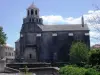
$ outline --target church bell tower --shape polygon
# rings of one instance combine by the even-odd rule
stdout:
[[[27,14],[26,18],[23,19],[23,23],[32,22],[39,24],[43,24],[43,22],[42,18],[39,18],[39,8],[38,8],[32,3],[27,9]]]

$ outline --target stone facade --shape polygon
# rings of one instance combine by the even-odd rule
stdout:
[[[81,41],[85,43],[88,47],[90,47],[90,43],[89,30],[86,24],[84,24],[83,17],[82,18],[82,24],[74,24],[66,25],[68,24],[64,25],[44,25],[43,22],[42,18],[39,18],[39,10],[36,6],[32,4],[27,10],[27,17],[23,19],[23,23],[22,26],[20,33],[20,38],[16,43],[16,59],[17,61],[32,62],[67,62],[69,59],[69,52],[71,45],[73,41]]]

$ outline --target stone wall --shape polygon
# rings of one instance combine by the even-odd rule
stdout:
[[[72,42],[77,41],[81,41],[85,43],[88,47],[90,47],[90,43],[89,36],[87,36],[84,34],[89,32],[82,32],[78,31],[80,32],[70,31],[72,32],[45,32],[41,34],[43,35],[39,38],[41,38],[39,43],[37,44],[40,44],[40,53],[41,51],[40,56],[41,61],[46,61],[50,62],[54,61],[59,62],[67,62],[69,59],[69,51],[72,44]],[[57,36],[52,36],[53,33],[57,33]],[[69,33],[73,33],[72,37],[71,35],[70,37]]]
[[[0,60],[0,72],[4,72],[6,65],[6,61],[4,60]]]

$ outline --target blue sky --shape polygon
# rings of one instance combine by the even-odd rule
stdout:
[[[52,18],[54,16],[62,18],[74,18],[76,19],[81,16],[88,13],[88,11],[93,10],[96,8],[92,5],[95,4],[100,5],[100,4],[99,0],[34,0],[35,5],[40,9],[40,16],[46,17],[46,19],[48,15],[51,19]],[[19,37],[19,33],[21,28],[23,19],[26,15],[26,10],[28,7],[29,6],[32,4],[33,0],[1,0],[0,3],[0,26],[3,26],[4,30],[7,35],[8,39],[7,38],[7,43],[13,46],[13,48],[15,44],[14,43]],[[51,18],[50,16],[52,16]]]

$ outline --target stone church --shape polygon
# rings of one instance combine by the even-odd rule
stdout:
[[[23,22],[20,33],[20,39],[15,42],[16,52],[16,56],[15,54],[16,61],[29,62],[67,62],[69,59],[69,54],[70,48],[72,44],[73,41],[81,41],[85,43],[88,47],[90,47],[90,43],[89,30],[88,26],[85,24],[84,23],[84,19],[82,16],[82,24],[72,24],[56,25],[44,25],[43,22],[42,18],[40,18],[39,13],[39,8],[38,8],[33,4],[29,6],[27,10],[27,14],[26,18],[23,19]]]

